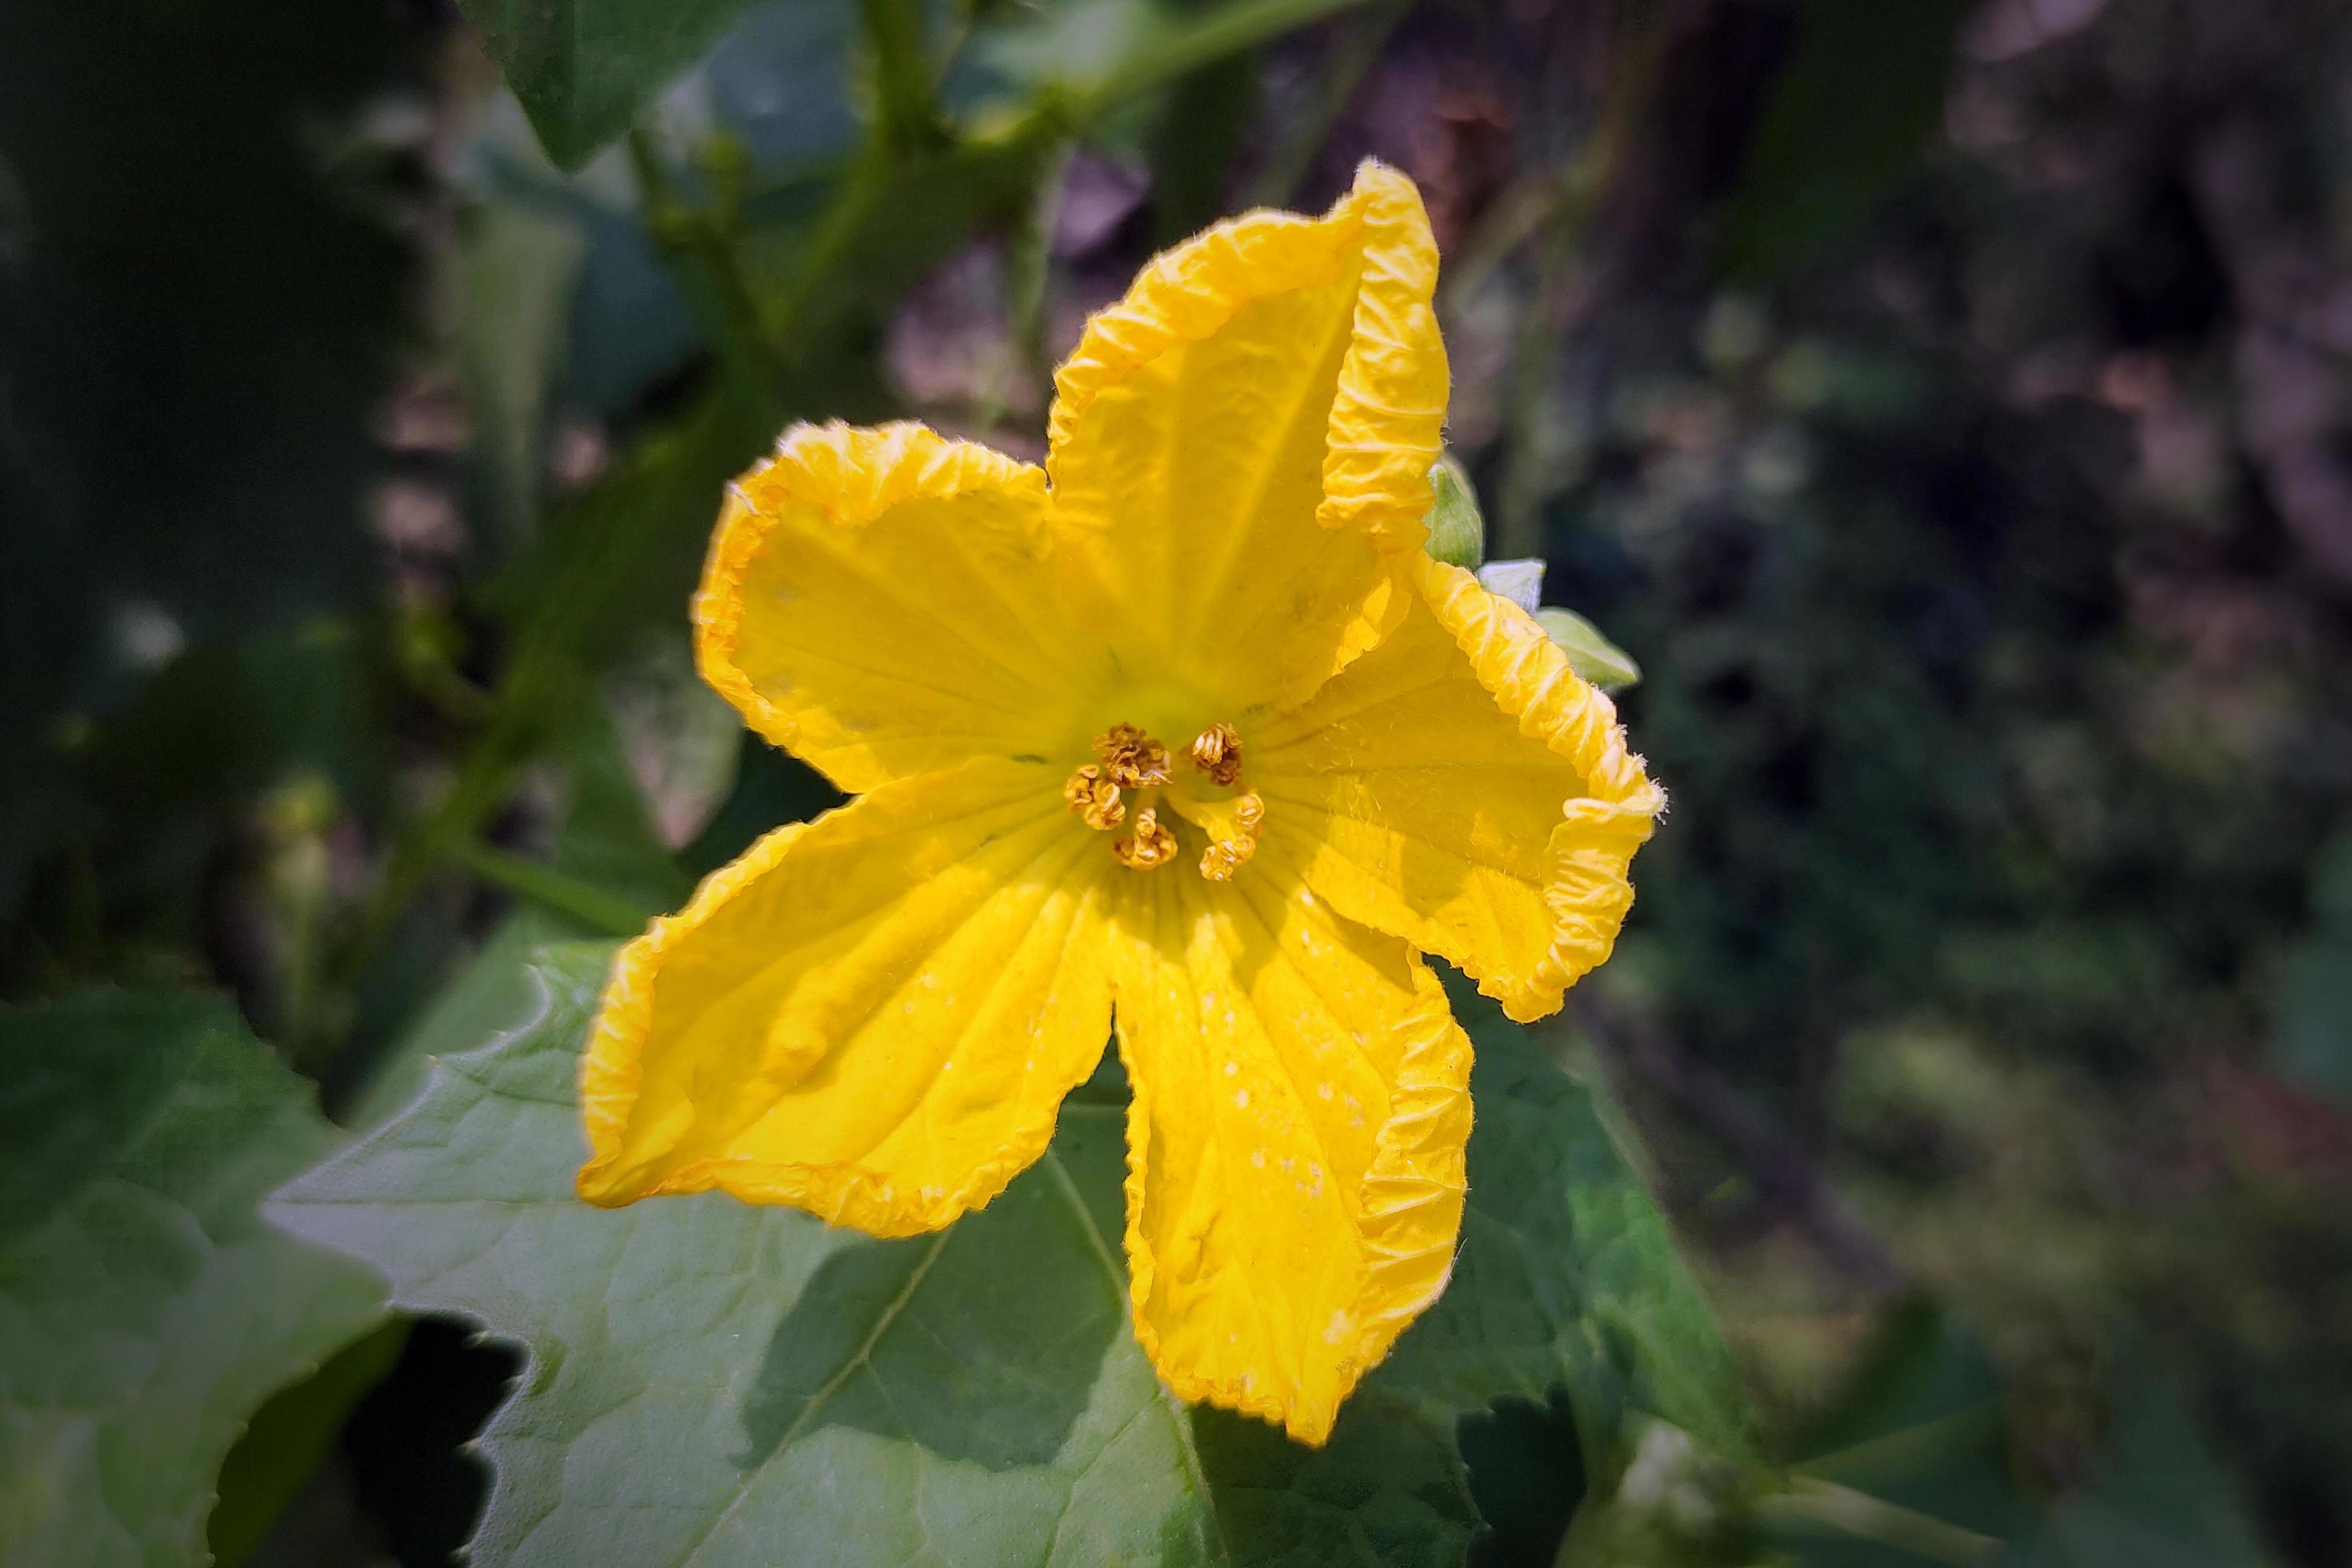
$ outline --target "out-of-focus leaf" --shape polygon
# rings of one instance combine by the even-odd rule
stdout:
[[[1227,194],[1244,136],[1258,110],[1261,99],[1259,58],[1254,52],[1237,52],[1181,79],[1167,96],[1167,101],[1145,141],[1151,174],[1152,239],[1160,246],[1172,246],[1210,225],[1228,211]]]
[[[564,361],[572,291],[586,246],[581,226],[517,202],[492,202],[476,211],[461,246],[467,297],[461,357],[467,382],[484,521],[499,545],[511,550],[527,540],[536,517],[547,444],[549,401]]]
[[[698,75],[700,93],[714,124],[740,141],[756,166],[797,165],[845,154],[857,139],[852,47],[858,36],[856,6],[848,0],[770,0],[751,9],[704,64]]]
[[[1751,281],[1801,263],[1862,220],[1908,169],[1942,114],[1958,26],[1974,6],[1973,0],[1811,0],[1803,9],[1797,40],[1771,91],[1742,177],[1721,217],[1717,262],[1727,274]]]
[[[1756,1447],[1748,1405],[1714,1313],[1680,1255],[1665,1219],[1612,1135],[1591,1091],[1539,1054],[1530,1037],[1465,985],[1452,986],[1454,1004],[1477,1048],[1472,1086],[1476,1116],[1469,1153],[1470,1191],[1459,1257],[1447,1292],[1410,1331],[1372,1380],[1447,1427],[1508,1394],[1541,1406],[1558,1386],[1575,1398],[1664,1417],[1726,1456],[1745,1457]]]
[[[368,1071],[347,1105],[336,1104],[337,1116],[356,1126],[373,1126],[408,1104],[424,1087],[432,1054],[491,1037],[502,1023],[524,1012],[535,994],[527,962],[539,947],[558,942],[608,937],[683,906],[693,879],[658,837],[612,725],[598,715],[583,722],[575,741],[566,781],[569,794],[547,862],[553,876],[593,893],[599,919],[585,918],[576,903],[530,897],[528,889],[518,888],[518,904]]]
[[[681,858],[691,874],[707,875],[738,856],[768,829],[791,822],[806,821],[843,803],[844,797],[821,773],[747,730],[742,740],[734,788],[698,835],[681,851]]]
[[[486,41],[554,162],[572,168],[628,126],[640,106],[698,57],[744,8],[749,0],[464,0],[461,8]]]
[[[206,1525],[207,1547],[221,1568],[236,1568],[258,1548],[281,1513],[329,1451],[352,1409],[391,1372],[409,1334],[409,1321],[394,1318],[332,1356],[310,1376],[280,1391],[257,1411],[222,1464],[216,1489],[217,1500]]]
[[[586,674],[621,656],[648,626],[677,626],[683,619],[726,484],[774,435],[757,414],[721,390],[712,392],[671,422],[646,434],[612,472],[557,510],[549,521],[544,546],[499,577],[496,597],[521,623],[509,684],[524,687],[517,701],[557,709],[591,700]],[[531,724],[540,716],[525,710],[516,720]]]
[[[723,1563],[795,1560],[897,1563],[928,1552],[958,1562],[1456,1563],[1474,1524],[1444,1425],[1432,1426],[1398,1396],[1365,1390],[1326,1449],[1306,1452],[1255,1422],[1181,1407],[1159,1384],[1129,1332],[1118,1245],[1123,1118],[1117,1101],[1083,1091],[1066,1107],[1053,1151],[984,1211],[936,1236],[882,1243],[803,1215],[709,1194],[603,1212],[576,1200],[571,1178],[584,1152],[574,1091],[578,1053],[612,949],[603,945],[547,950],[526,1005],[488,1047],[438,1058],[421,1100],[360,1143],[295,1182],[270,1206],[280,1224],[386,1268],[401,1305],[467,1315],[521,1342],[531,1360],[517,1393],[482,1438],[498,1479],[472,1553],[491,1563]]]
[[[218,805],[302,772],[330,780],[340,795],[366,810],[380,804],[391,766],[374,648],[362,627],[346,622],[321,621],[193,647],[162,669],[132,702],[93,730],[81,758],[85,785],[95,804],[115,819],[152,833],[158,815]]]
[[[26,612],[46,642],[41,720],[64,706],[100,712],[173,647],[342,606],[368,594],[376,556],[365,522],[366,487],[381,464],[373,422],[409,313],[411,255],[390,218],[397,159],[389,150],[350,142],[352,120],[419,57],[424,37],[387,8],[329,9],[300,0],[257,0],[228,8],[12,6],[0,60],[0,135],[10,207],[0,325],[9,343],[9,434],[0,459],[37,466],[39,513],[10,512],[10,613]],[[16,561],[20,516],[36,534]]]
[[[1002,83],[1025,95],[1049,91],[1112,110],[1129,107],[1135,95],[1173,81],[1315,20],[1362,4],[1364,0],[1234,0],[1180,6],[1150,0],[1068,0],[1035,8],[1034,20],[1024,26],[1008,26],[992,37],[972,63],[971,79]],[[962,92],[979,97],[986,89],[965,86]]]
[[[862,417],[894,406],[876,376],[871,350],[902,294],[985,228],[1019,215],[1070,127],[1057,112],[1041,112],[964,139],[942,152],[861,162],[847,172],[822,222],[775,226],[753,231],[745,248],[748,268],[761,285],[765,308],[782,323],[793,382],[786,399],[812,416]]]
[[[2311,881],[2313,925],[2288,956],[2282,976],[2272,1037],[2273,1058],[2284,1073],[2346,1105],[2352,1106],[2352,829],[2338,830],[2319,855]]]
[[[1798,1481],[1824,1483],[1918,1516],[1930,1536],[1942,1525],[1953,1539],[1996,1542],[2017,1539],[2032,1527],[2032,1508],[2016,1485],[1998,1376],[1982,1347],[1963,1324],[1930,1301],[1914,1300],[1897,1309],[1843,1388],[1792,1442]],[[1880,1539],[1853,1533],[1810,1516],[1788,1517],[1773,1512],[1773,1536],[1821,1568],[1869,1568],[1873,1564],[1925,1561]]]
[[[180,654],[121,709],[65,744],[53,731],[17,787],[46,783],[53,816],[12,816],[6,837],[27,868],[54,867],[62,862],[80,868],[90,916],[111,939],[189,941],[200,887],[239,805],[293,779],[317,782],[337,802],[368,815],[384,805],[390,771],[375,643],[359,626],[320,621],[201,645]],[[58,922],[53,890],[26,910],[35,930]]]
[[[2015,1568],[2259,1568],[2266,1561],[2231,1485],[2194,1431],[2177,1390],[2142,1350],[2127,1339],[2102,1380],[2105,1409],[2102,1439],[2080,1460],[2081,1480],[2044,1496],[2010,1444],[1999,1377],[1975,1337],[1948,1312],[1921,1300],[1901,1307],[1841,1394],[1798,1439],[1794,1506],[1766,1509],[1775,1540],[1824,1568],[1976,1561]]]
[[[1603,690],[1613,691],[1637,684],[1641,678],[1640,666],[1582,616],[1560,606],[1539,606],[1535,613],[1538,625],[1568,656],[1571,668],[1583,679]]]
[[[570,772],[570,803],[551,858],[555,868],[638,910],[645,917],[677,910],[691,891],[691,881],[663,842],[652,819],[645,793],[632,771],[614,725],[601,714],[579,735]]]
[[[215,1475],[241,1428],[275,1389],[308,1373],[381,1316],[382,1288],[367,1269],[273,1231],[256,1212],[263,1193],[325,1153],[334,1140],[302,1084],[243,1029],[223,1001],[181,994],[89,992],[49,1006],[0,1011],[0,1557],[13,1563],[160,1564],[203,1563]]]
[[[2106,1436],[2095,1456],[2088,1481],[2058,1500],[2034,1536],[2003,1563],[2018,1568],[2263,1568],[2270,1561],[2248,1521],[2232,1484],[2197,1434],[2174,1384],[2139,1353],[2126,1353],[2109,1370]]]

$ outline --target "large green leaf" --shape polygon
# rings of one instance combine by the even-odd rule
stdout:
[[[607,1214],[571,1194],[582,1148],[573,1076],[608,945],[566,945],[472,993],[415,1105],[274,1201],[281,1225],[377,1263],[408,1310],[463,1313],[525,1344],[532,1370],[484,1436],[499,1479],[474,1553],[491,1563],[566,1561],[611,1551],[638,1564],[763,1561],[782,1547],[815,1561],[1165,1561],[1457,1562],[1477,1523],[1456,1454],[1456,1424],[1502,1396],[1560,1388],[1616,1413],[1647,1410],[1727,1447],[1746,1443],[1732,1362],[1657,1213],[1585,1092],[1474,995],[1460,999],[1480,1043],[1472,1196],[1454,1287],[1350,1403],[1328,1448],[1305,1451],[1257,1422],[1172,1404],[1129,1335],[1118,1237],[1122,1125],[1116,1068],[1066,1106],[1054,1151],[991,1207],[939,1237],[881,1242],[718,1196],[665,1199]],[[468,1052],[503,1005],[507,1032]]]
[[[575,166],[627,126],[639,106],[712,44],[749,0],[463,0],[461,10],[483,36],[552,159],[565,167]]]
[[[298,1234],[355,1252],[384,1269],[403,1307],[467,1315],[523,1342],[530,1371],[483,1437],[499,1479],[474,1552],[490,1564],[614,1558],[636,1563],[951,1561],[1457,1563],[1477,1524],[1454,1446],[1456,1422],[1506,1394],[1565,1385],[1731,1442],[1743,1432],[1728,1358],[1654,1208],[1617,1152],[1586,1094],[1485,1006],[1466,999],[1481,1040],[1472,1206],[1453,1290],[1352,1400],[1327,1449],[1307,1451],[1255,1421],[1179,1405],[1161,1389],[1129,1333],[1118,1241],[1123,1129],[1116,1068],[1067,1103],[1052,1152],[986,1210],[939,1236],[885,1243],[718,1195],[662,1199],[611,1213],[578,1202],[570,1179],[583,1153],[574,1089],[577,1055],[611,950],[602,943],[543,949],[505,1033],[480,1049],[441,1055],[412,1108],[285,1191],[270,1212]]]
[[[578,1050],[611,950],[599,945],[545,949],[520,1022],[484,1049],[441,1058],[409,1111],[289,1187],[271,1207],[282,1225],[378,1263],[404,1307],[467,1314],[523,1342],[530,1369],[482,1440],[498,1479],[473,1553],[482,1563],[903,1562],[1215,1562],[1312,1546],[1307,1562],[1455,1561],[1475,1523],[1446,1441],[1395,1402],[1368,1394],[1328,1449],[1309,1454],[1251,1422],[1188,1411],[1161,1389],[1129,1332],[1118,1242],[1123,1119],[1115,1099],[1080,1096],[1067,1106],[1053,1152],[984,1212],[938,1236],[886,1243],[712,1194],[601,1212],[574,1198],[570,1176],[583,1154],[573,1087]]]
[[[280,1391],[259,1408],[220,1467],[216,1502],[207,1522],[207,1545],[220,1568],[235,1568],[258,1552],[287,1509],[333,1447],[353,1409],[392,1373],[411,1333],[411,1322],[394,1317],[346,1347],[309,1377]]]
[[[0,1561],[87,1565],[206,1562],[205,1526],[216,1471],[243,1426],[276,1388],[307,1373],[380,1316],[382,1289],[369,1271],[271,1230],[255,1212],[263,1194],[327,1152],[334,1138],[303,1089],[215,998],[94,991],[49,1006],[0,1012]]]

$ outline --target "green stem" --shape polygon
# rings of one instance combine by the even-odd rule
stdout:
[[[734,234],[736,203],[725,203],[716,209],[698,209],[685,203],[676,192],[651,136],[640,126],[629,129],[625,141],[638,184],[647,228],[657,245],[668,257],[719,358],[752,405],[772,414],[774,424],[782,422],[783,364],[772,350],[757,300],[741,268]]]
[[[456,783],[429,815],[413,820],[394,839],[383,873],[351,936],[329,972],[337,984],[347,988],[390,934],[441,862],[473,839],[508,795],[528,756],[517,715],[522,705],[511,698],[512,683],[500,693],[499,711],[462,763]]]
[[[1758,1513],[1825,1525],[1845,1534],[1958,1568],[1979,1568],[1996,1560],[2005,1549],[2002,1542],[1845,1487],[1801,1478],[1786,1491],[1759,1500]]]
[[[1183,30],[1166,47],[1148,51],[1105,84],[1083,105],[1082,117],[1087,119],[1218,59],[1312,22],[1363,4],[1365,0],[1239,0]]]
[[[483,879],[608,936],[633,937],[646,927],[646,916],[633,904],[543,863],[473,840],[460,846],[454,854],[457,862]]]
[[[1051,246],[1075,142],[1063,140],[1046,155],[1037,188],[1006,245],[1006,356],[990,368],[974,405],[973,421],[982,431],[995,426],[1005,416],[1008,383],[1017,372],[1042,386],[1049,381],[1052,368],[1045,337],[1045,304],[1050,268]]]
[[[900,153],[931,150],[948,140],[933,92],[931,67],[923,48],[924,22],[920,6],[907,0],[859,0],[863,31],[873,59],[877,103],[876,130]]]

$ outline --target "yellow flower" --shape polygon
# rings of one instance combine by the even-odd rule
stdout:
[[[584,1063],[585,1198],[602,1205],[714,1188],[889,1237],[938,1228],[989,1201],[1046,1148],[1061,1100],[1094,1070],[1113,1026],[1131,1083],[1126,1235],[1135,1331],[1170,1388],[1324,1439],[1348,1391],[1446,1284],[1462,1208],[1471,1048],[1423,953],[1454,962],[1522,1021],[1555,1011],[1567,986],[1606,957],[1632,896],[1625,871],[1662,802],[1597,694],[1526,614],[1420,550],[1448,382],[1431,304],[1437,258],[1419,195],[1404,176],[1371,163],[1325,218],[1255,212],[1156,258],[1059,371],[1046,470],[910,426],[797,427],[730,492],[696,606],[700,669],[757,730],[858,798],[814,822],[775,830],[622,952]]]

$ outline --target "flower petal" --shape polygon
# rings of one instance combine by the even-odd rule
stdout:
[[[1379,639],[1406,605],[1394,559],[1421,542],[1448,386],[1444,356],[1431,306],[1438,259],[1419,195],[1404,175],[1367,161],[1350,192],[1322,219],[1261,211],[1221,224],[1154,260],[1121,302],[1095,317],[1057,379],[1050,459],[1056,515],[1092,545],[1072,540],[1112,645],[1101,676],[1144,670],[1246,707],[1267,697],[1297,700]]]
[[[1417,608],[1382,645],[1269,729],[1252,755],[1252,784],[1267,799],[1269,831],[1308,840],[1301,871],[1308,885],[1344,913],[1461,965],[1514,1018],[1524,1022],[1557,1011],[1567,987],[1607,958],[1633,897],[1627,867],[1650,834],[1664,798],[1627,749],[1610,699],[1574,676],[1565,656],[1522,608],[1488,592],[1462,569],[1425,560],[1418,569],[1424,608]]]
[[[936,1228],[988,1201],[1045,1149],[1062,1097],[1094,1068],[1108,1034],[1109,992],[1102,882],[1114,867],[1093,837],[1062,810],[1053,780],[1038,768],[983,759],[951,772],[894,782],[812,823],[782,827],[705,882],[683,914],[661,921],[621,952],[583,1068],[583,1095],[592,1157],[578,1177],[582,1195],[601,1205],[718,1187],[749,1201],[787,1204],[884,1236]]]
[[[908,423],[862,429],[838,425],[794,426],[774,458],[731,486],[695,606],[698,661],[706,679],[734,704],[756,731],[823,771],[851,794],[978,754],[1043,754],[1070,725],[1069,631],[1044,610],[1052,550],[1043,470]]]
[[[1304,1443],[1322,1443],[1347,1393],[1446,1283],[1462,1211],[1471,1050],[1435,978],[1406,944],[1335,918],[1281,867],[1258,864],[1227,885],[1159,876],[1121,907],[1113,958],[1118,1039],[1134,1090],[1129,1112],[1127,1243],[1137,1335],[1171,1390],[1274,1420]]]

